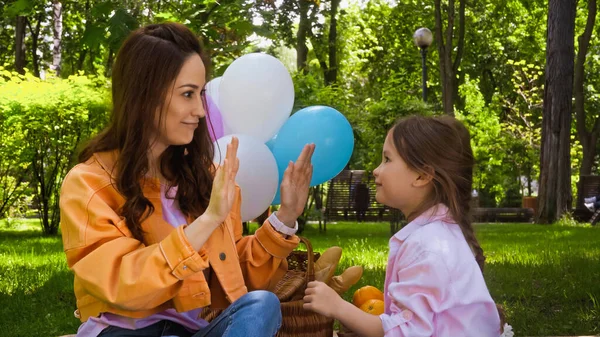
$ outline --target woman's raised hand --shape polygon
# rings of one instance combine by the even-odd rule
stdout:
[[[226,157],[222,165],[217,169],[214,180],[209,204],[204,214],[211,222],[213,221],[217,224],[221,224],[226,218],[230,212],[235,199],[235,180],[239,167],[239,160],[237,157],[237,153],[239,142],[238,138],[232,137],[231,143],[227,145]]]

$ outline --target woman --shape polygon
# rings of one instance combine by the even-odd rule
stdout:
[[[213,150],[207,128],[204,89],[206,76],[199,43],[194,34],[181,24],[167,23],[146,26],[133,32],[123,44],[117,56],[112,75],[113,110],[109,126],[86,146],[80,154],[79,164],[70,171],[63,183],[60,199],[62,236],[68,263],[75,275],[74,289],[77,300],[76,316],[83,322],[77,336],[273,336],[281,323],[280,303],[272,293],[259,289],[270,289],[288,270],[285,258],[298,244],[296,219],[301,213],[306,202],[312,170],[311,158],[315,145],[306,145],[296,162],[287,166],[281,186],[281,207],[251,236],[242,237],[240,210],[242,200],[234,179],[238,169],[237,138],[227,146],[225,163],[217,169],[212,162]],[[228,309],[209,324],[198,317],[202,308],[209,306]]]

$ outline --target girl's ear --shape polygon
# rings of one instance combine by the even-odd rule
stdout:
[[[435,170],[430,166],[424,166],[423,171],[419,172],[417,179],[413,182],[413,186],[416,187],[422,187],[428,185],[433,179],[435,174]]]

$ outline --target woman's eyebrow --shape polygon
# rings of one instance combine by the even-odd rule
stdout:
[[[186,84],[179,86],[177,89],[185,87],[190,87],[194,89],[198,89],[199,87],[198,85],[192,84]]]

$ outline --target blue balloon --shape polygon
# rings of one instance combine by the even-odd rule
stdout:
[[[277,190],[277,192],[271,204],[272,205],[279,205],[281,203],[280,196],[280,191],[279,187],[280,187],[281,182],[280,180]]]
[[[281,183],[285,169],[290,161],[296,161],[303,148],[307,144],[314,143],[316,147],[312,159],[312,163],[314,168],[310,186],[315,186],[323,183],[337,176],[345,167],[349,161],[354,147],[354,136],[352,127],[346,118],[338,111],[328,106],[311,106],[298,111],[289,118],[279,131],[277,135],[267,143],[275,158],[279,169],[279,183]],[[279,188],[273,204],[278,204],[279,198]]]
[[[281,202],[280,197],[280,187],[283,175],[283,173],[280,173],[279,176],[277,191],[275,196],[271,204],[272,205],[280,205]],[[275,135],[272,139],[266,142],[265,144],[272,152],[273,150],[273,146],[274,146],[277,135]],[[278,171],[279,169],[279,162],[278,165]]]

